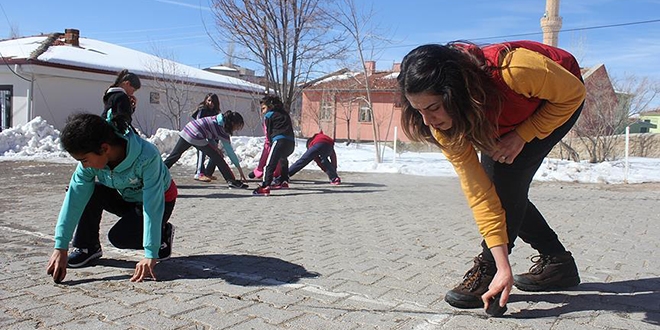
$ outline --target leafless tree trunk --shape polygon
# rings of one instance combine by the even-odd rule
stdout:
[[[196,85],[189,80],[190,74],[174,61],[161,56],[159,56],[157,61],[145,64],[154,80],[154,90],[159,93],[158,105],[157,109],[170,121],[172,128],[177,130],[181,128],[182,120],[187,117],[192,112],[195,105],[195,93],[190,90]]]
[[[358,9],[354,0],[341,0],[337,9],[338,15],[332,16],[338,24],[342,26],[350,35],[356,49],[357,55],[364,77],[363,81],[358,82],[365,90],[364,101],[368,106],[371,113],[371,119],[375,150],[375,161],[380,164],[381,160],[379,129],[376,114],[373,110],[372,91],[370,76],[373,72],[367,67],[365,55],[367,51],[371,50],[371,55],[369,60],[373,60],[374,56],[374,45],[376,41],[383,43],[388,43],[390,42],[379,34],[384,31],[372,22],[374,16],[373,7],[365,11]]]
[[[616,134],[627,125],[627,110],[623,107],[624,103],[617,100],[612,91],[608,81],[604,79],[593,80],[588,87],[588,93],[582,114],[573,129],[579,139],[584,145],[589,154],[589,162],[595,163],[613,159],[617,156],[613,153]]]
[[[333,2],[329,0],[211,0],[211,6],[215,19],[218,38],[215,42],[217,48],[226,53],[231,50],[235,58],[246,60],[262,65],[267,82],[267,89],[271,89],[281,97],[286,108],[290,109],[296,98],[301,95],[297,87],[299,83],[308,80],[309,76],[324,62],[339,58],[345,49],[344,34],[333,29],[333,21],[327,8]],[[241,50],[225,49],[223,42],[232,42],[241,47],[244,54],[239,55]]]
[[[650,109],[651,104],[660,94],[660,82],[651,80],[647,77],[640,77],[633,75],[626,75],[624,79],[615,83],[617,90],[624,95],[622,100],[619,101],[625,104],[622,105],[628,108],[628,115],[635,115]]]

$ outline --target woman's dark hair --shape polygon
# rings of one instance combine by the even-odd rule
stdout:
[[[265,105],[267,108],[275,110],[279,110],[283,111],[284,110],[284,106],[282,101],[281,101],[280,97],[273,95],[266,95],[261,99],[260,104]]]
[[[486,107],[492,107],[499,111],[501,94],[492,81],[492,73],[497,67],[486,61],[482,50],[475,45],[467,42],[454,42],[446,45],[428,44],[415,48],[405,56],[401,64],[401,71],[397,79],[401,93],[403,110],[401,120],[404,133],[413,141],[424,141],[440,145],[433,136],[430,128],[424,124],[423,119],[419,111],[413,108],[407,99],[406,95],[426,92],[441,96],[444,108],[452,120],[452,127],[448,130],[439,132],[448,138],[449,144],[440,147],[451,147],[460,146],[467,142],[471,142],[479,149],[489,151],[494,149],[497,127],[487,119]]]
[[[84,154],[92,152],[96,154],[101,154],[101,144],[106,143],[112,145],[125,145],[127,141],[117,135],[115,128],[100,116],[88,113],[77,113],[68,117],[66,125],[60,134],[60,141],[64,150],[71,154]]]
[[[128,81],[131,86],[136,89],[136,90],[141,88],[141,82],[138,76],[135,74],[131,72],[126,69],[124,69],[118,73],[117,77],[114,83],[111,87],[118,87],[122,82],[127,81]]]
[[[218,114],[221,112],[219,99],[217,95],[214,93],[209,93],[203,98],[205,99],[201,102],[200,102],[199,106],[206,106],[206,100],[209,98],[211,98],[212,102],[214,108],[211,110],[215,110],[215,113]]]
[[[231,135],[235,132],[243,128],[244,124],[244,119],[240,113],[228,110],[223,113],[224,127],[225,131]]]

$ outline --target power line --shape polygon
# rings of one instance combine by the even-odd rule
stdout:
[[[586,27],[567,29],[557,31],[553,31],[558,33],[579,31],[592,30],[606,28],[626,26],[645,24],[654,23],[660,22],[660,19],[655,19],[653,20],[640,21],[632,22],[603,25]],[[535,32],[533,33],[527,33],[506,35],[500,36],[486,37],[471,39],[472,40],[476,40],[495,39],[515,37],[535,35],[542,35],[544,32]]]
[[[639,21],[622,23],[603,25],[591,26],[576,28],[566,29],[555,31],[560,33],[569,32],[591,30],[607,28],[626,26],[656,23],[660,22],[660,19],[655,19],[651,20]],[[530,32],[526,33],[512,34],[496,36],[483,37],[471,38],[467,38],[467,40],[474,41],[494,39],[505,39],[517,37],[533,36],[538,35],[543,35],[542,31],[538,32]],[[398,48],[407,47],[413,47],[417,44],[409,44],[407,45],[400,45],[388,47],[383,47],[378,49]]]

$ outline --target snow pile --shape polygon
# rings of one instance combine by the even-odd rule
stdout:
[[[59,138],[60,132],[55,129],[40,117],[36,118],[24,125],[7,129],[0,132],[0,156],[19,158],[31,157],[46,158],[53,158],[66,157],[68,154],[61,149]]]

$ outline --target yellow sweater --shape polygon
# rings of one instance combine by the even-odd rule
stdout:
[[[537,97],[545,101],[533,114],[517,127],[515,131],[527,142],[535,138],[543,139],[569,119],[582,103],[586,95],[584,84],[571,73],[550,59],[538,53],[522,48],[517,48],[505,55],[503,62],[510,64],[502,72],[503,79],[512,90],[526,97]],[[444,155],[452,164],[458,175],[462,188],[481,234],[489,248],[508,243],[505,212],[493,184],[486,174],[480,163],[475,150],[470,144],[458,150],[443,150]],[[440,133],[431,127],[436,139],[442,145],[447,145]]]

